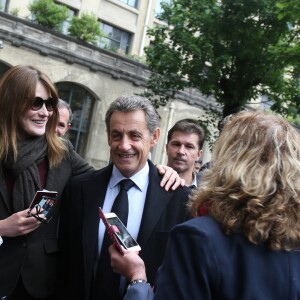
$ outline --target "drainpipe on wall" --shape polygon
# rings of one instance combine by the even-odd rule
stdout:
[[[140,47],[139,56],[142,56],[144,53],[144,48],[146,36],[149,23],[151,9],[152,7],[152,0],[149,0],[147,8],[146,17],[143,32],[141,43]]]
[[[173,117],[175,108],[175,104],[173,100],[170,104],[169,109],[167,125],[165,135],[165,142],[163,146],[163,151],[160,164],[165,164],[166,153],[165,146],[166,142],[167,144],[167,135],[173,121]]]

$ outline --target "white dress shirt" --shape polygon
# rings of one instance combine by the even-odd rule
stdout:
[[[137,173],[129,178],[136,184],[128,192],[129,209],[128,214],[127,228],[130,234],[136,239],[138,235],[145,203],[146,195],[149,182],[149,166],[147,162],[145,167]],[[115,166],[113,166],[112,176],[111,177],[107,189],[105,198],[104,203],[102,208],[105,213],[111,212],[112,207],[115,199],[118,194],[120,189],[119,182],[125,178]],[[104,236],[105,226],[101,220],[99,224],[98,239],[98,252],[100,256],[100,254]]]

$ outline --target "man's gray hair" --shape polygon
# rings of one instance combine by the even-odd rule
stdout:
[[[69,116],[68,123],[71,123],[73,119],[73,115],[70,105],[65,101],[61,99],[59,99],[58,102],[58,107],[59,109],[66,108],[67,108],[69,112]]]
[[[152,134],[159,125],[159,116],[157,112],[151,102],[146,98],[139,96],[121,96],[111,103],[106,113],[105,119],[106,127],[108,134],[110,131],[110,121],[111,117],[114,112],[128,112],[140,110],[144,111],[146,120],[147,126],[151,134]]]

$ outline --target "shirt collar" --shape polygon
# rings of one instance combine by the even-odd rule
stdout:
[[[133,175],[134,176],[129,177],[142,192],[145,188],[147,188],[149,180],[149,166],[148,162],[147,162],[143,169]],[[126,177],[123,176],[115,165],[113,165],[112,176],[109,184],[110,188],[114,188],[120,181],[126,178]]]
[[[195,185],[193,186],[197,187],[197,177],[195,172],[193,172],[193,180],[190,186],[191,186]]]

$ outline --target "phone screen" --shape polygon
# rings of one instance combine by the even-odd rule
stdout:
[[[123,246],[123,247],[127,249],[135,247],[139,247],[138,243],[135,240],[130,234],[127,229],[117,216],[109,216],[109,214],[107,215],[105,215],[109,224],[110,224],[117,238]]]

